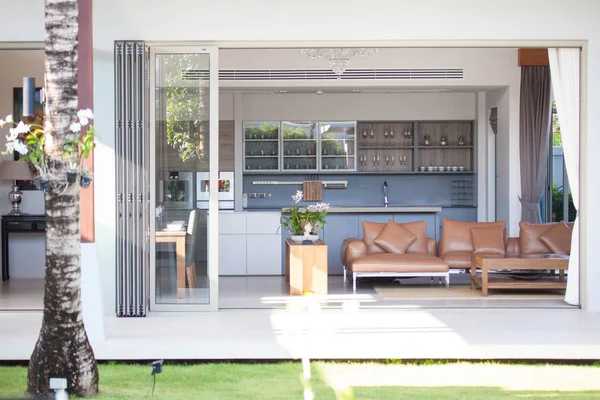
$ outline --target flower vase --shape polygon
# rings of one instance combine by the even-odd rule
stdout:
[[[305,240],[309,240],[313,242],[313,243],[320,239],[318,235],[309,235],[307,238],[303,235],[292,235],[291,238],[292,241],[297,243],[301,243]]]
[[[39,179],[39,185],[41,190],[43,190],[43,192],[48,193],[50,190],[50,181],[45,179]]]
[[[75,172],[67,172],[67,182],[70,183],[75,183],[77,179],[77,173]]]
[[[80,186],[83,188],[88,188],[90,185],[92,181],[92,177],[90,176],[81,176],[80,179]]]

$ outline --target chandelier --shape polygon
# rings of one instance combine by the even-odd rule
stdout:
[[[357,58],[362,58],[371,55],[379,50],[375,48],[309,48],[307,49],[301,49],[300,52],[304,55],[314,59],[320,58],[323,59],[328,60],[334,73],[336,74],[338,79],[343,75],[348,66],[349,60]]]

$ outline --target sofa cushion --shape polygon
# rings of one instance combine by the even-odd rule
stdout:
[[[378,236],[374,239],[374,243],[376,244],[387,252],[400,254],[404,254],[409,247],[417,238],[414,234],[409,231],[390,219]]]
[[[448,252],[460,252],[462,251],[473,252],[473,246],[470,229],[476,227],[486,227],[501,226],[504,230],[504,236],[506,236],[506,221],[490,222],[466,222],[447,219],[442,219],[442,233],[439,245],[439,254],[442,255]]]
[[[504,232],[504,228],[500,226],[492,226],[490,227],[475,227],[471,228],[471,233],[474,251],[472,252],[480,254],[482,253],[491,254],[506,254],[506,238]]]
[[[447,252],[439,257],[448,264],[450,268],[463,269],[467,269],[471,267],[472,251],[450,251],[452,252]]]
[[[363,236],[363,240],[367,248],[367,254],[383,253],[386,251],[379,246],[374,242],[374,241],[384,228],[386,224],[366,221],[363,221],[362,224]]]
[[[521,254],[547,254],[552,253],[552,250],[541,241],[540,237],[556,225],[556,223],[534,224],[521,221],[519,222],[520,232],[519,236],[520,238],[520,250]]]
[[[400,224],[402,227],[416,236],[416,240],[410,245],[406,251],[406,253],[413,254],[428,254],[428,242],[426,221],[424,220],[419,221],[404,223]]]
[[[348,267],[352,272],[448,272],[448,266],[444,261],[437,257],[424,254],[407,254],[385,253],[379,253],[366,256],[362,258],[351,261]]]
[[[569,255],[571,248],[571,235],[572,231],[564,221],[561,221],[554,226],[550,229],[540,236],[540,240],[554,253],[559,254],[564,254]]]
[[[426,222],[423,220],[419,221],[398,224],[416,236],[416,240],[410,245],[406,251],[406,253],[428,254],[428,241],[426,229]],[[382,223],[362,221],[363,239],[367,247],[367,253],[370,254],[382,253],[386,251],[374,242],[374,241],[384,228],[386,224]]]

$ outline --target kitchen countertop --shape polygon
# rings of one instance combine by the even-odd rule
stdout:
[[[328,211],[328,213],[438,213],[442,211],[442,207],[410,206],[406,207],[395,207],[369,206],[364,207],[331,207]],[[280,211],[286,211],[290,208],[284,208]]]

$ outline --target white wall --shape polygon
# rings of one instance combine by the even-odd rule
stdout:
[[[475,93],[432,93],[372,94],[325,94],[321,95],[313,94],[243,94],[243,108],[242,117],[244,121],[269,120],[280,120],[284,119],[297,120],[431,120],[457,119],[470,120],[475,119]]]
[[[593,261],[600,259],[600,248],[587,245],[600,241],[600,232],[592,230],[600,221],[600,209],[592,206],[600,202],[600,186],[593,183],[593,171],[600,171],[600,157],[592,157],[600,145],[600,136],[590,133],[600,131],[600,123],[589,110],[600,110],[600,31],[598,25],[600,2],[593,0],[576,0],[569,2],[561,0],[506,0],[501,4],[476,0],[422,0],[418,2],[406,0],[391,2],[385,0],[359,1],[334,0],[330,1],[311,0],[295,3],[267,0],[251,3],[232,0],[170,0],[103,0],[94,2],[94,49],[96,125],[103,138],[98,154],[107,166],[113,165],[113,70],[112,65],[114,40],[128,39],[186,41],[256,41],[257,45],[276,41],[340,41],[338,45],[346,41],[398,41],[412,47],[477,45],[481,46],[508,45],[513,47],[539,45],[539,41],[572,40],[585,41],[583,111],[582,130],[581,217],[586,220],[583,224],[581,263],[585,280],[583,295],[584,307],[600,313],[600,267]],[[98,246],[102,248],[100,264],[107,267],[103,275],[103,285],[108,294],[106,312],[111,313],[114,288],[114,221],[110,216],[114,215],[114,170],[107,169],[96,174],[97,213],[104,217],[97,219]],[[0,36],[0,41],[43,40],[43,3],[36,0],[22,0],[18,2],[4,1],[3,12],[7,15],[27,15],[28,29],[23,29],[21,18],[5,18]],[[518,91],[509,90],[509,119],[518,116]],[[512,200],[508,205],[509,218],[513,222],[519,211]],[[511,160],[518,160],[518,152],[509,140],[507,148]],[[516,179],[508,181],[510,192],[519,187]],[[508,163],[508,168],[514,168],[516,163]]]
[[[44,53],[40,50],[1,50],[0,55],[0,118],[4,119],[8,114],[13,114],[13,88],[23,86],[23,76],[36,77],[36,86],[43,85]],[[43,278],[45,269],[45,247],[43,234],[10,234],[9,241],[10,277],[14,279],[25,278]],[[34,214],[44,214],[44,197],[42,191],[24,191],[24,196],[19,209],[23,212]],[[11,204],[8,199],[8,194],[13,182],[0,180],[0,215],[4,215],[11,211]],[[4,128],[0,128],[0,151],[4,151],[6,147],[6,136],[11,125],[7,124]],[[12,155],[0,155],[0,160],[12,159]]]
[[[518,198],[520,191],[520,179],[519,156],[518,149],[519,137],[511,134],[511,121],[516,118],[511,115],[510,92],[509,87],[488,92],[486,98],[486,107],[488,117],[490,108],[498,107],[498,132],[496,136],[496,173],[497,177],[496,186],[496,214],[497,220],[504,220],[508,222],[508,228],[510,236],[517,236],[519,231],[518,222],[520,219],[520,204]]]

